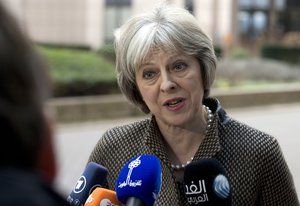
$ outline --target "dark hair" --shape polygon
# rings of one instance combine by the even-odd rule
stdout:
[[[45,72],[45,67],[44,63],[29,40],[22,32],[16,20],[8,13],[4,7],[0,3],[0,124],[1,138],[0,161],[0,166],[17,166],[27,168],[33,167],[37,162],[39,148],[43,142],[43,134],[45,127],[43,112],[43,105],[48,95],[48,78]]]

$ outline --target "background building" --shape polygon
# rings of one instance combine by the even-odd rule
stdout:
[[[131,16],[138,13],[144,12],[154,7],[160,0],[48,0],[0,0],[5,3],[19,20],[24,29],[35,42],[43,44],[81,47],[96,50],[102,46],[113,41],[115,30],[126,20]],[[284,39],[287,41],[299,36],[300,25],[298,20],[300,15],[299,8],[299,0],[194,0],[164,0],[169,4],[187,8],[192,12],[199,21],[202,26],[203,30],[207,32],[213,40],[214,44],[221,47],[230,48],[236,46],[251,47],[262,42],[277,42]],[[284,38],[286,34],[293,37]]]

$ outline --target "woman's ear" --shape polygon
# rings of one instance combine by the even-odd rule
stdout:
[[[41,147],[39,153],[37,165],[39,171],[43,174],[45,178],[49,183],[53,183],[54,180],[56,175],[56,157],[54,151],[54,122],[52,116],[49,112],[50,111],[46,111],[45,113],[44,111],[44,124],[43,139]]]

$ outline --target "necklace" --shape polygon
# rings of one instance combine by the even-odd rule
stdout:
[[[208,131],[211,126],[211,124],[213,120],[213,116],[212,112],[209,108],[208,106],[203,105],[204,109],[205,108],[207,115],[207,125],[206,129],[205,134],[206,135]],[[190,160],[183,164],[171,164],[171,168],[176,170],[180,170],[185,168],[186,166],[192,162],[193,158],[192,156],[190,159]]]

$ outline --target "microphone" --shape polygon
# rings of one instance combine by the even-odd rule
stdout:
[[[121,202],[127,206],[153,206],[159,195],[161,188],[162,177],[162,173],[159,159],[155,156],[151,155],[141,155],[133,158],[123,167],[117,179],[116,184],[116,189],[117,197]]]
[[[219,161],[213,158],[208,159],[204,159],[197,161],[193,162],[186,166],[184,173],[184,186],[185,194],[190,205],[195,206],[231,206],[231,191],[229,182],[222,165]]]
[[[116,192],[114,191],[98,187],[90,194],[84,205],[85,206],[122,206],[122,203],[117,199]]]
[[[71,205],[72,206],[83,206],[85,202],[88,197],[96,187],[101,187],[106,181],[107,174],[108,172],[106,168],[94,162],[89,162],[86,167],[84,171],[78,180],[74,188],[69,196],[68,196],[67,200]]]

